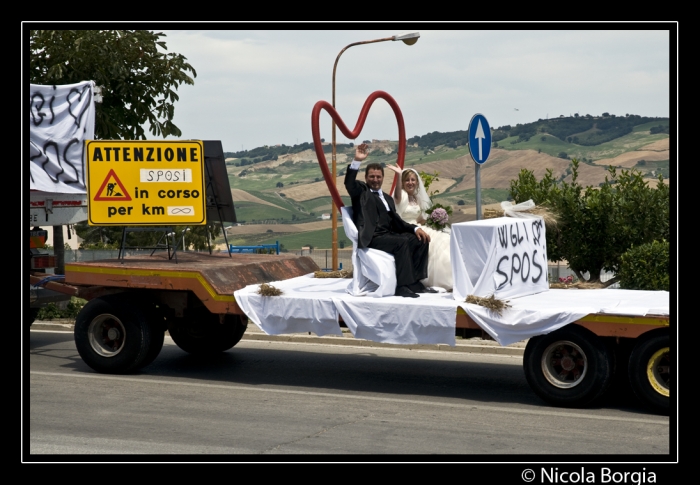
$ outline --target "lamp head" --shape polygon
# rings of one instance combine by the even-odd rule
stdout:
[[[406,45],[411,45],[415,44],[420,36],[420,32],[410,32],[406,33],[403,33],[395,35],[392,40],[395,41],[399,40],[403,41]]]

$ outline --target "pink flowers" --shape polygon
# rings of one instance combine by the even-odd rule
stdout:
[[[451,214],[451,208],[442,206],[440,204],[436,204],[428,210],[428,217],[426,221],[426,225],[438,231],[442,231],[446,227],[448,226],[449,215]]]
[[[566,277],[559,277],[559,282],[561,283],[568,284],[572,284],[574,280],[574,279],[572,275],[570,275]]]
[[[433,222],[444,226],[448,220],[448,215],[445,210],[441,208],[437,208],[431,213],[430,218]]]

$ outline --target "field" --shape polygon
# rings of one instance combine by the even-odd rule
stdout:
[[[243,225],[231,227],[228,234],[229,243],[239,245],[281,243],[288,250],[310,245],[316,248],[331,248],[331,220],[321,220],[322,215],[331,213],[331,199],[314,151],[307,150],[300,153],[281,156],[277,159],[241,167],[234,166],[231,160],[227,166],[237,218]],[[605,180],[610,165],[618,169],[635,169],[644,174],[653,187],[656,183],[655,176],[660,172],[670,184],[670,140],[668,134],[649,134],[650,126],[640,125],[633,132],[612,141],[594,146],[582,146],[565,142],[546,134],[535,136],[528,141],[517,141],[516,136],[500,140],[497,147],[491,149],[489,159],[480,167],[481,209],[500,207],[500,202],[508,199],[510,184],[522,169],[531,170],[539,180],[550,168],[556,178],[569,181],[570,158],[579,158],[579,184],[596,187]],[[429,188],[434,202],[451,206],[453,210],[452,223],[476,219],[476,170],[466,145],[455,148],[439,146],[430,151],[408,146],[404,165],[438,177]],[[389,141],[372,141],[369,161],[395,163],[397,142]],[[343,185],[344,172],[355,151],[349,150],[337,154],[337,171],[336,186],[345,204],[351,203]],[[338,220],[338,243],[351,246]],[[393,180],[389,172],[382,188],[389,193]],[[222,236],[215,242],[224,243]],[[559,157],[562,152],[569,158]]]

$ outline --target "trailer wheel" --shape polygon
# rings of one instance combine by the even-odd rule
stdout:
[[[592,332],[578,325],[572,324],[548,334],[531,338],[528,342],[524,354],[524,369],[526,378],[533,391],[543,400],[553,405],[563,407],[582,407],[591,405],[602,396],[610,386],[613,377],[614,359],[604,342]]]
[[[74,330],[74,338],[77,349],[84,362],[97,372],[115,374],[121,374],[134,372],[153,361],[163,346],[164,330],[157,325],[152,325],[148,320],[148,312],[141,306],[119,295],[111,295],[90,300],[77,315]]]
[[[175,343],[183,350],[192,354],[198,354],[219,353],[231,349],[240,341],[247,327],[247,319],[239,315],[226,314],[222,323],[218,314],[211,313],[205,307],[186,313],[185,317],[170,319],[168,326],[168,332]]]
[[[640,341],[635,346],[630,355],[628,373],[631,386],[636,396],[652,411],[661,414],[668,414],[670,407],[670,378],[671,362],[669,348],[669,336],[668,332],[662,332],[640,337]]]

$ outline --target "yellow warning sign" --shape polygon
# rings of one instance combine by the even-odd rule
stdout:
[[[86,174],[88,193],[88,225],[202,225],[206,223],[206,208],[203,142],[195,140],[182,141],[90,140],[86,142]]]

